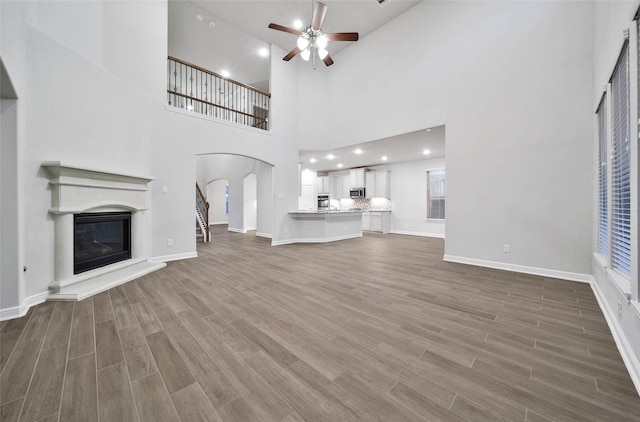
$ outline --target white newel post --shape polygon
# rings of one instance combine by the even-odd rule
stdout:
[[[165,263],[150,262],[150,243],[147,239],[150,235],[146,228],[150,226],[150,213],[146,212],[150,206],[150,196],[148,184],[152,181],[152,177],[125,174],[73,165],[56,161],[49,161],[42,164],[49,176],[51,192],[51,207],[49,212],[54,217],[54,280],[49,284],[50,292],[49,299],[58,300],[80,300],[142,276],[165,266]],[[118,212],[131,211],[131,258],[74,275],[74,214],[85,213]]]

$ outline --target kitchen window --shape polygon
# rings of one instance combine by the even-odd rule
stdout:
[[[446,190],[445,169],[440,170],[435,170],[427,171],[427,219],[438,219],[445,220],[445,196]]]

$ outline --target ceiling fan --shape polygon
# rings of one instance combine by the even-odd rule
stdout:
[[[327,49],[328,41],[357,41],[359,37],[358,32],[345,32],[324,34],[322,31],[322,25],[328,8],[324,3],[316,2],[312,17],[311,24],[303,30],[295,29],[272,23],[269,24],[269,28],[293,34],[298,36],[297,42],[297,46],[286,55],[282,60],[289,61],[299,53],[303,60],[307,61],[312,57],[313,64],[315,69],[316,51],[318,57],[328,66],[332,65],[334,62],[329,55]]]

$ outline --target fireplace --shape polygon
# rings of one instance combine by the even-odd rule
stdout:
[[[126,260],[131,258],[131,212],[106,212],[104,213],[83,213],[74,215],[74,274],[77,274],[114,263]]]
[[[164,262],[155,262],[150,259],[151,250],[150,241],[149,184],[154,178],[80,166],[56,161],[49,161],[42,164],[48,175],[51,194],[51,207],[48,212],[53,216],[54,245],[53,249],[54,279],[50,284],[49,300],[81,300],[166,266]]]

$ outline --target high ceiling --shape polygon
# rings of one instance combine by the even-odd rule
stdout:
[[[331,150],[300,151],[299,160],[302,164],[302,168],[314,171],[337,171],[344,169],[419,160],[430,158],[440,158],[445,156],[445,125],[426,129],[391,137]],[[358,154],[353,151],[359,148],[362,152]],[[428,155],[423,154],[425,149],[430,151]],[[326,157],[330,154],[336,157],[332,159]],[[382,159],[383,155],[387,157],[386,161]],[[317,162],[311,162],[313,157]],[[339,163],[343,167],[338,167]]]
[[[285,26],[292,27],[296,19],[301,20],[304,26],[309,25],[312,13],[312,0],[269,1],[265,0],[243,1],[195,0],[194,3],[245,32],[267,42],[272,43],[289,52],[295,46],[296,36],[268,28],[268,23],[275,23]],[[361,38],[365,36],[420,2],[405,0],[389,0],[382,6],[378,4],[377,0],[351,0],[347,1],[321,0],[329,7],[322,29],[324,33],[337,32],[359,32]],[[328,51],[332,55],[349,46],[351,42],[330,42]]]
[[[250,1],[236,0],[231,1],[213,0],[170,0],[184,2],[203,10],[204,22],[215,21],[211,29],[210,47],[217,45],[216,56],[218,60],[222,57],[237,64],[235,75],[242,80],[241,69],[255,69],[255,43],[245,42],[247,38],[236,34],[244,33],[261,41],[274,44],[288,52],[295,46],[297,36],[267,28],[270,22],[294,28],[294,20],[300,20],[305,27],[310,23],[315,0],[297,0],[279,1],[257,0]],[[300,159],[304,167],[316,171],[331,171],[340,170],[336,164],[341,163],[343,169],[431,158],[444,157],[444,145],[445,133],[444,126],[440,126],[378,140],[333,150],[315,151],[300,151]],[[421,1],[389,0],[382,6],[375,0],[322,0],[328,7],[322,30],[326,33],[337,32],[358,32],[361,39],[419,3]],[[328,49],[331,56],[353,44],[352,42],[330,42]],[[194,16],[185,16],[181,28],[189,32],[195,21]],[[432,152],[427,157],[422,153],[425,148]],[[352,153],[357,148],[362,148],[363,154]],[[330,154],[337,156],[333,161],[325,158]],[[316,163],[308,162],[311,157],[316,158]],[[301,58],[293,58],[292,65],[297,61]],[[382,160],[382,156],[388,157],[386,162]]]

